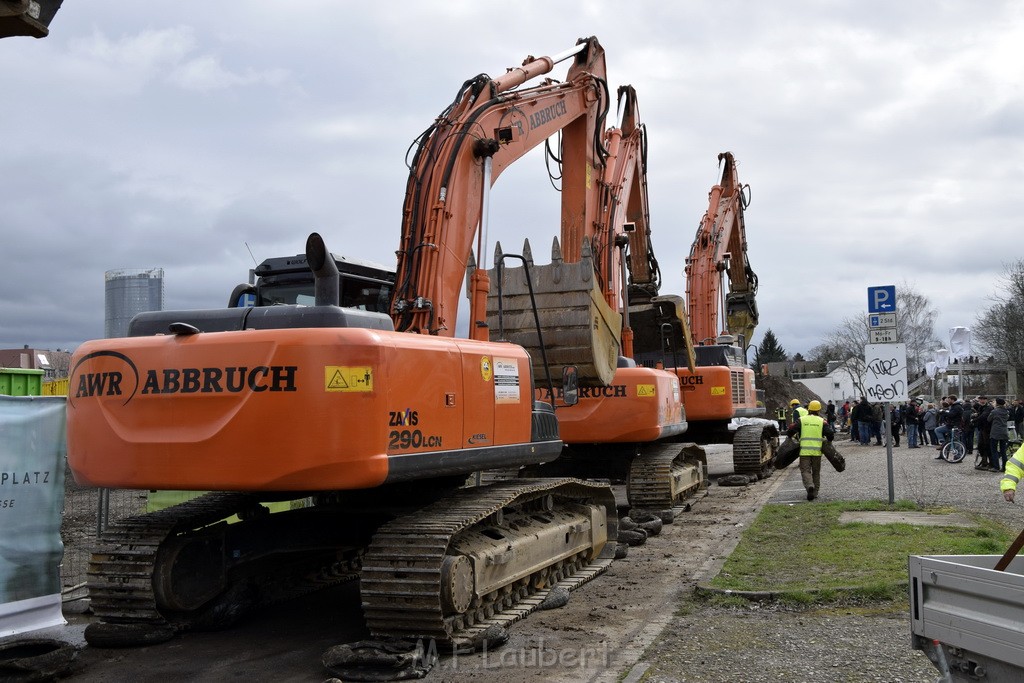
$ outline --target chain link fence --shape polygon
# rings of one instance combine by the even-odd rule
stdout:
[[[123,518],[145,512],[149,491],[131,490],[112,490],[81,486],[74,481],[70,471],[66,468],[64,511],[61,526],[61,535],[64,547],[64,553],[61,570],[62,595],[65,604],[83,601],[87,598],[87,572],[91,554],[96,547],[98,530]]]

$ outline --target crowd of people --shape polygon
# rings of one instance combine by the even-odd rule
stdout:
[[[891,440],[893,447],[900,447],[902,436],[908,448],[931,446],[941,451],[943,445],[956,435],[962,440],[968,455],[977,450],[981,457],[977,469],[1001,472],[1005,470],[1008,446],[1012,435],[1019,439],[1024,432],[1024,401],[1019,398],[1009,403],[1003,398],[990,399],[982,394],[971,401],[962,401],[955,394],[941,398],[939,405],[919,399],[911,399],[899,404],[889,404],[890,434],[884,435],[885,406],[881,403],[870,403],[865,396],[852,405],[849,400],[834,410],[840,432],[849,427],[850,441],[866,446],[880,446]]]
[[[1018,483],[1024,476],[1024,444],[1014,453],[1008,452],[1012,437],[1017,441],[1024,437],[1024,400],[1018,398],[1009,403],[1000,396],[991,401],[982,394],[971,401],[962,401],[955,394],[941,398],[939,405],[916,398],[890,405],[888,442],[898,448],[903,435],[908,448],[933,447],[941,452],[943,446],[953,438],[960,438],[968,454],[980,453],[975,469],[1000,473],[1000,489],[1005,499],[1012,504]],[[800,455],[802,480],[812,501],[820,490],[820,462],[823,442],[834,440],[837,432],[849,430],[850,440],[864,446],[883,445],[885,404],[868,402],[867,397],[853,404],[848,400],[838,407],[830,400],[824,408],[816,399],[804,407],[797,398],[790,401],[789,412],[780,406],[777,417],[780,425],[789,436],[801,439]]]

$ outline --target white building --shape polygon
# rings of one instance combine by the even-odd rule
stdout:
[[[863,392],[857,386],[862,383],[863,371],[863,361],[854,357],[844,364],[840,364],[823,376],[801,378],[793,377],[794,381],[801,383],[820,397],[823,402],[832,401],[837,405],[841,405],[846,400],[853,402],[858,401]]]

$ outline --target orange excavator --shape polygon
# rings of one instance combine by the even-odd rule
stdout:
[[[486,248],[487,194],[501,170],[560,130],[566,137],[566,183],[582,190],[563,194],[563,203],[579,201],[592,174],[601,174],[606,160],[598,144],[608,101],[603,49],[593,37],[554,57],[531,58],[497,79],[482,75],[465,82],[452,103],[418,139],[406,191],[397,272],[388,314],[339,306],[339,276],[335,260],[316,233],[308,239],[304,256],[315,278],[313,306],[290,304],[197,311],[162,311],[137,316],[130,337],[88,342],[72,358],[68,411],[68,460],[78,483],[106,488],[212,490],[196,500],[116,523],[106,530],[90,565],[89,591],[98,622],[85,633],[93,645],[127,645],[160,641],[183,629],[224,627],[255,606],[334,581],[359,576],[365,621],[374,635],[431,638],[456,646],[472,644],[493,625],[514,623],[536,606],[535,595],[561,581],[576,585],[596,575],[614,555],[618,521],[614,497],[608,485],[572,479],[521,479],[467,488],[467,475],[481,470],[534,465],[557,459],[563,447],[553,405],[536,400],[530,354],[513,343],[489,341],[484,308],[489,285],[485,268],[471,273],[471,339],[453,338],[457,302],[471,253],[479,264]],[[262,502],[304,498],[312,504],[269,515]],[[518,88],[571,59],[566,79]],[[662,423],[679,423],[678,383],[669,372],[658,382],[675,384],[676,401]],[[560,380],[570,405],[574,380],[570,367]],[[642,386],[671,402],[672,388]],[[579,204],[563,207],[563,217],[583,210]],[[234,513],[242,522],[219,522]]]
[[[777,425],[749,423],[730,431],[732,418],[753,418],[765,415],[764,405],[759,405],[753,371],[746,364],[746,349],[758,321],[756,302],[757,278],[749,263],[744,218],[749,199],[749,186],[740,184],[733,154],[726,152],[719,155],[719,162],[723,164],[721,182],[710,189],[708,209],[702,218],[686,264],[687,283],[686,302],[690,332],[675,321],[682,315],[682,302],[678,297],[652,296],[650,287],[635,287],[630,295],[647,315],[637,334],[637,360],[674,367],[681,381],[688,423],[687,438],[700,443],[732,443],[735,472],[759,477],[769,474],[778,436]],[[726,294],[723,282],[727,277],[729,286]],[[691,332],[696,346],[687,338]]]
[[[508,339],[530,350],[536,373],[568,365],[579,370],[579,401],[573,406],[558,406],[560,433],[567,446],[558,461],[528,469],[554,475],[607,479],[626,482],[630,506],[662,512],[674,507],[706,482],[706,458],[701,448],[676,442],[688,428],[677,376],[669,370],[639,366],[634,359],[629,301],[626,287],[628,262],[633,277],[655,285],[658,275],[650,239],[646,178],[646,129],[641,123],[634,88],[625,86],[618,90],[621,124],[605,131],[601,143],[607,159],[602,173],[593,171],[592,191],[563,208],[560,240],[554,239],[551,264],[536,267],[528,242],[524,248],[523,267],[505,268],[499,244],[487,320],[493,338]],[[562,150],[563,179],[570,179],[569,154]],[[685,326],[685,318],[675,322]]]

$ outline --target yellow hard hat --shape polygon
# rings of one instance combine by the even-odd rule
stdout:
[[[789,406],[799,405],[800,401],[797,399],[792,399],[790,402]]]
[[[808,405],[808,410],[811,412],[817,412],[821,410],[821,403],[817,400],[812,400]]]

